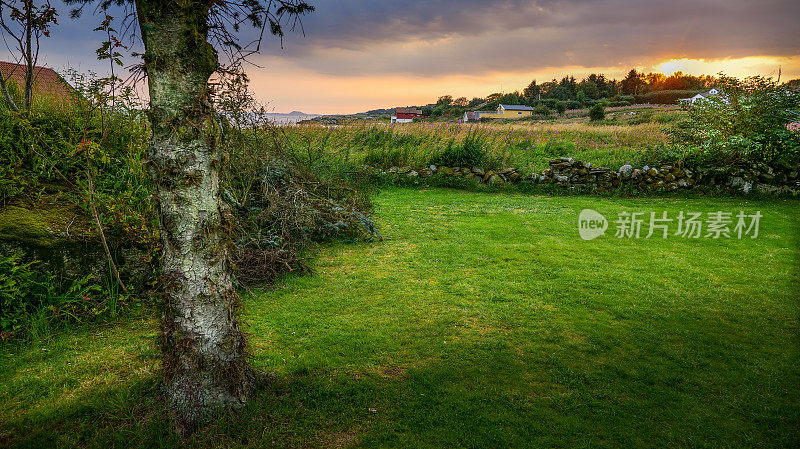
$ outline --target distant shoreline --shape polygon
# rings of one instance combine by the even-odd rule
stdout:
[[[306,120],[310,120],[321,116],[321,114],[314,114],[298,113],[295,111],[291,113],[263,113],[264,117],[277,124],[295,124],[300,121]]]

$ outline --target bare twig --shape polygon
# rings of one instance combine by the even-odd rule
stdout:
[[[96,225],[98,229],[104,250],[108,259],[109,265],[117,282],[120,286],[123,292],[127,294],[127,289],[120,277],[119,272],[109,249],[100,219],[95,205],[94,196],[93,179],[90,170],[89,158],[87,154],[87,168],[86,173],[88,181],[89,199],[90,205]]]
[[[69,232],[70,228],[74,222],[77,217],[78,216],[74,216],[71,221],[68,225],[66,229],[66,236],[69,237],[70,237]]]

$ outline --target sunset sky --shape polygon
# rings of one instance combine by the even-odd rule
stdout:
[[[725,72],[737,76],[758,74],[775,76],[782,65],[782,81],[800,77],[800,0],[683,0],[661,1],[633,0],[379,0],[311,0],[317,11],[303,19],[305,34],[289,33],[282,47],[276,39],[266,41],[248,69],[254,92],[276,112],[299,110],[309,113],[351,113],[377,108],[428,103],[445,94],[470,98],[495,92],[521,90],[534,78],[540,82],[571,74],[579,78],[593,72],[621,79],[630,68],[669,74],[677,70],[692,74]],[[65,7],[61,6],[60,26],[53,30],[53,37],[42,42],[40,63],[60,70],[67,67],[104,72],[106,65],[95,61],[95,50],[103,35],[91,31],[100,19],[87,14],[78,20],[71,20]]]

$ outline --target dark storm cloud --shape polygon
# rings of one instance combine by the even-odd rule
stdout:
[[[338,75],[404,73],[431,74],[480,73],[495,70],[523,71],[568,65],[603,67],[637,63],[645,59],[670,57],[707,58],[743,57],[756,55],[791,56],[800,54],[800,2],[792,0],[743,1],[693,0],[658,1],[616,0],[496,0],[365,1],[361,0],[322,0],[315,3],[317,11],[303,20],[306,36],[289,35],[282,50],[275,42],[266,44],[266,54],[290,58],[301,66],[322,73]]]
[[[253,59],[269,67],[274,57],[317,73],[336,75],[415,74],[429,76],[467,73],[477,75],[493,71],[521,72],[568,66],[593,67],[619,67],[647,63],[666,58],[736,58],[748,56],[800,56],[800,0],[659,0],[310,0],[318,10],[303,19],[305,37],[297,33],[288,33],[282,49],[278,40],[270,37],[262,46],[262,55]],[[103,37],[101,33],[91,31],[100,19],[88,13],[78,20],[69,19],[67,9],[62,7],[60,23],[52,38],[42,42],[47,65],[103,70],[108,66],[95,61],[94,52]],[[253,37],[253,30],[242,33],[242,41]]]
[[[548,14],[536,14],[545,12],[554,1],[533,2],[529,0],[429,0],[389,1],[341,0],[320,0],[312,2],[317,11],[302,19],[306,37],[289,36],[285,50],[290,53],[302,53],[317,46],[348,49],[366,49],[377,43],[415,38],[436,38],[474,35],[493,30],[513,30],[538,24]]]

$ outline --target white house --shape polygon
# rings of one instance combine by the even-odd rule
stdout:
[[[693,104],[699,100],[703,100],[709,97],[720,94],[720,90],[713,88],[708,91],[701,93],[689,98],[680,99],[679,102],[686,105]],[[726,101],[723,96],[722,98],[727,104],[727,99]]]

